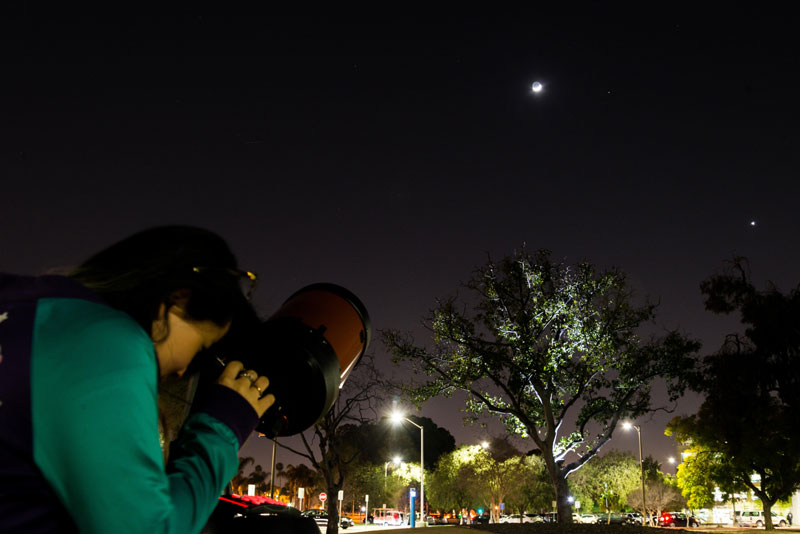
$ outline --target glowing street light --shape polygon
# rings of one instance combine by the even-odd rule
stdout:
[[[675,457],[670,456],[667,460],[668,463],[675,468],[675,471],[677,475],[677,465],[676,467],[677,462]]]
[[[640,463],[641,476],[642,492],[642,513],[643,521],[646,521],[648,517],[645,501],[645,479],[643,462],[642,451],[641,428],[629,422],[625,422],[622,427],[626,430],[634,429],[637,431]]]
[[[427,521],[425,521],[424,502],[424,436],[423,427],[415,423],[399,412],[392,412],[391,419],[392,423],[396,425],[401,424],[405,421],[420,429],[420,442],[421,440],[420,451],[420,518],[421,516],[423,526],[427,526]]]

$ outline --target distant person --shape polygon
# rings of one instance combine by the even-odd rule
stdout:
[[[788,526],[792,526],[793,516],[792,512],[791,511],[787,514],[786,519],[787,517]]]
[[[207,230],[173,225],[140,232],[92,256],[66,276],[35,277],[0,274],[0,532],[37,533],[197,533],[203,527],[228,481],[238,472],[238,450],[275,398],[266,392],[270,381],[234,361],[229,362],[205,398],[197,401],[165,460],[157,403],[160,379],[184,374],[197,353],[219,341],[236,322],[255,315],[239,284],[243,277],[249,281],[253,276],[240,270],[225,240]]]

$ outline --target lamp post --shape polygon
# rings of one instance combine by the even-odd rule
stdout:
[[[424,430],[422,426],[415,423],[398,412],[393,412],[391,419],[394,424],[401,424],[403,420],[420,429],[420,442],[421,440],[420,449],[420,518],[421,516],[423,526],[427,526],[424,515]]]
[[[275,468],[276,464],[275,460],[276,454],[276,440],[277,439],[273,438],[271,469],[270,474],[270,498],[274,498],[274,490]]]
[[[641,430],[639,426],[634,425],[629,422],[625,422],[622,427],[628,430],[632,428],[637,431],[640,464],[642,491],[642,500],[643,522],[646,522],[648,517],[645,500],[645,479],[643,462],[642,449]]]

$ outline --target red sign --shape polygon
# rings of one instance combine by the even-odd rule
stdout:
[[[324,493],[320,493],[319,498],[320,501],[323,502],[327,499],[327,494],[323,492]]]

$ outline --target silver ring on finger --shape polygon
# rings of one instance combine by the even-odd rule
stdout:
[[[238,374],[237,378],[241,378],[243,377],[248,379],[253,384],[256,380],[249,371],[243,371]]]

